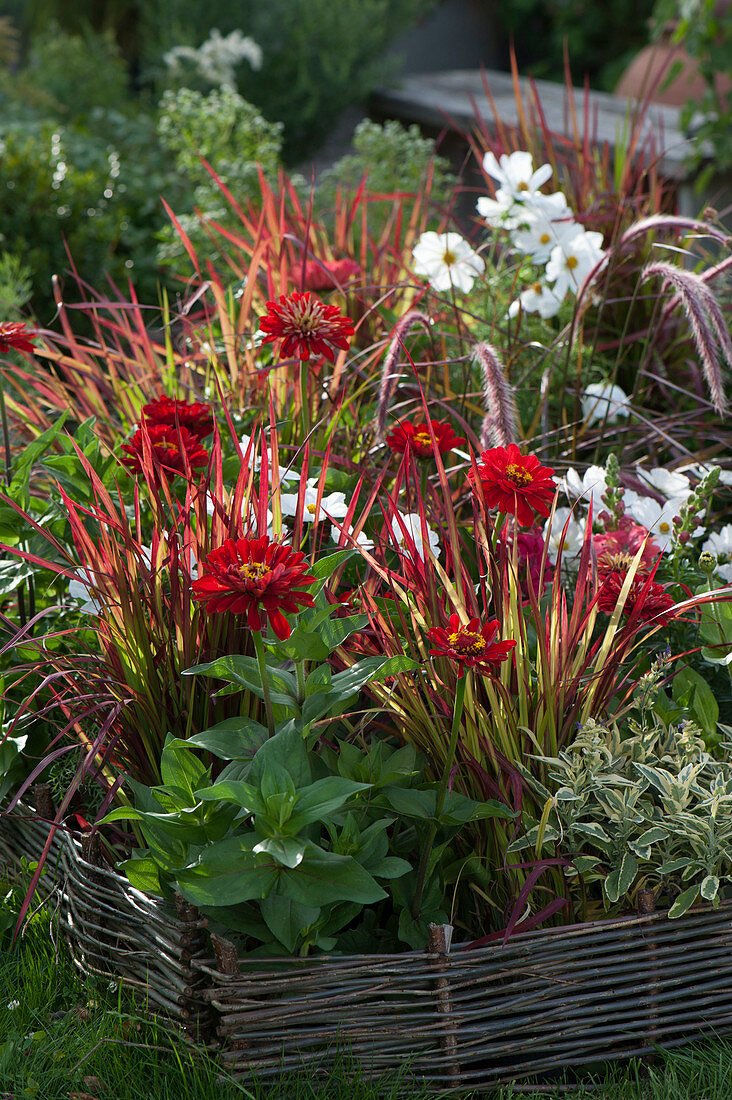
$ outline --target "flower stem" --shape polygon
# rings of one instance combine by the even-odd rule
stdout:
[[[274,736],[275,730],[273,712],[269,686],[268,675],[264,645],[260,631],[252,631],[253,640],[262,683],[264,701],[267,723],[268,733],[270,737]]]
[[[438,828],[438,824],[446,798],[450,774],[454,763],[464,704],[468,672],[464,676],[458,679],[456,684],[451,733],[447,754],[436,798],[434,817],[430,824],[429,831],[422,852],[418,869],[416,887],[411,909],[413,919],[418,920],[421,910],[427,869]]]
[[[301,421],[302,437],[299,444],[303,446],[307,441],[310,429],[310,417],[309,398],[307,384],[307,371],[305,362],[301,361],[299,368],[300,400],[301,406]]]

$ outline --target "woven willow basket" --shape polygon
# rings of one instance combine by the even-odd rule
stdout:
[[[373,1074],[408,1064],[415,1075],[441,1090],[488,1087],[602,1060],[623,1059],[732,1029],[732,904],[692,912],[673,922],[661,914],[584,924],[514,936],[506,943],[440,954],[234,961],[219,950],[217,963],[202,965],[211,985],[203,994],[218,1013],[219,1059],[234,1076],[273,1076],[283,1069],[328,1064],[344,1046]]]
[[[408,1065],[414,1075],[440,1091],[486,1088],[593,1062],[625,1058],[732,1031],[732,903],[693,911],[672,922],[663,913],[616,919],[516,935],[505,944],[447,951],[444,930],[434,926],[430,952],[381,955],[274,959],[238,958],[232,943],[206,933],[206,921],[179,897],[174,907],[134,889],[125,878],[77,840],[58,834],[50,847],[54,866],[47,883],[61,895],[61,921],[76,965],[82,973],[116,977],[165,1022],[215,1049],[222,1066],[235,1077],[273,1077],[285,1069],[327,1069],[346,1049],[373,1076]],[[0,819],[0,862],[18,866],[21,854],[36,860],[45,846],[49,826],[21,807]]]

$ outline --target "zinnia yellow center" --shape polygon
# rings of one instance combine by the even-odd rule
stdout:
[[[521,466],[516,464],[508,464],[506,468],[505,475],[518,486],[522,487],[529,484],[533,481],[532,475],[528,470]]]
[[[461,631],[448,635],[448,643],[455,652],[467,656],[478,655],[485,647],[486,643],[484,638],[481,634],[473,632],[461,630]]]
[[[604,569],[608,571],[614,571],[627,572],[632,564],[633,559],[632,555],[626,552],[619,551],[614,553],[609,551],[602,554],[597,562]]]
[[[414,442],[420,446],[431,447],[431,439],[428,433],[424,432],[419,432],[414,434]]]
[[[241,565],[240,574],[245,580],[257,581],[267,574],[270,570],[268,565],[262,562],[252,562]]]
[[[179,453],[179,447],[170,441],[161,440],[156,443],[156,450],[161,450],[168,453]]]
[[[542,284],[538,281],[532,284],[532,289],[534,293],[540,296],[542,292]]]

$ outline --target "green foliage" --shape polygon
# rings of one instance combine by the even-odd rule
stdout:
[[[195,246],[203,251],[210,248],[210,241],[198,216],[191,211],[195,205],[201,218],[232,225],[232,214],[218,186],[199,158],[205,158],[232,193],[236,201],[245,205],[260,193],[259,170],[271,181],[275,181],[280,161],[282,123],[269,123],[255,107],[230,88],[221,88],[206,94],[186,88],[175,92],[168,90],[162,97],[157,127],[161,149],[172,156],[176,177],[166,197]],[[180,239],[171,227],[166,227],[159,252],[160,259],[167,262],[184,254]]]
[[[0,251],[0,304],[6,315],[14,310],[23,308],[30,301],[32,294],[32,272],[19,255],[13,252]]]
[[[111,33],[95,34],[88,29],[82,34],[66,34],[59,25],[52,22],[33,38],[27,65],[22,79],[50,98],[60,116],[75,121],[83,121],[95,108],[119,109],[129,98],[128,73]]]
[[[345,107],[363,100],[389,70],[383,52],[394,38],[433,6],[434,0],[341,0],[337,5],[330,0],[270,0],[268,4],[254,3],[247,14],[245,29],[264,48],[263,68],[257,73],[250,73],[243,67],[239,75],[239,89],[245,97],[258,105],[266,117],[284,121],[284,144],[287,162],[296,162],[312,152]]]
[[[713,175],[727,173],[732,167],[732,93],[718,94],[715,86],[721,75],[732,77],[732,6],[713,0],[657,0],[653,13],[656,34],[661,35],[667,27],[674,27],[673,41],[682,45],[693,60],[706,85],[703,96],[688,100],[681,112],[681,124],[690,130],[693,137],[693,150],[689,166],[702,169],[696,184],[702,191]]]
[[[90,280],[100,280],[104,271],[124,286],[128,277],[134,274],[141,293],[154,291],[155,277],[149,251],[150,223],[163,221],[157,197],[149,191],[150,178],[144,176],[144,164],[133,158],[131,148],[127,159],[106,139],[49,121],[17,122],[7,115],[0,126],[0,226],[0,247],[23,257],[23,264],[34,273],[33,306],[44,322],[50,321],[53,304],[51,275],[62,275],[70,268],[66,247],[79,266],[80,274]],[[141,247],[143,237],[146,241],[145,253]]]
[[[584,894],[599,883],[606,908],[627,907],[636,891],[644,886],[669,892],[669,917],[679,917],[700,898],[718,905],[723,885],[732,885],[732,776],[730,772],[731,743],[724,743],[721,761],[707,752],[699,727],[687,717],[677,726],[662,720],[652,707],[659,693],[659,681],[667,671],[667,660],[661,657],[638,684],[634,712],[607,726],[591,719],[583,725],[574,741],[555,758],[540,758],[548,765],[550,786],[541,786],[525,772],[528,781],[546,802],[541,820],[525,821],[526,835],[511,845],[512,852],[534,849],[538,857],[549,852],[571,860],[568,876]],[[712,695],[702,678],[686,669],[676,675],[682,686],[673,695],[683,704],[698,689],[708,698]]]
[[[364,626],[364,616],[331,620],[332,610],[320,592],[314,608],[302,614],[290,639],[269,646],[266,674],[276,723],[274,736],[252,719],[232,719],[185,740],[167,739],[160,768],[163,785],[150,789],[132,781],[135,807],[114,809],[105,820],[135,822],[148,847],[136,851],[124,867],[133,885],[166,893],[174,886],[217,921],[259,943],[270,953],[343,950],[362,924],[366,907],[381,903],[379,923],[392,923],[390,936],[417,948],[424,945],[428,920],[447,920],[440,859],[449,841],[466,822],[510,814],[496,802],[476,802],[452,791],[438,809],[435,785],[425,783],[414,747],[397,749],[376,738],[365,750],[337,737],[337,716],[356,705],[359,691],[369,683],[413,671],[415,663],[405,656],[366,658],[333,675],[328,665],[316,665],[306,678],[304,661],[324,658],[354,630]],[[233,655],[189,671],[216,676],[264,698],[259,665],[251,658]],[[415,890],[414,871],[422,845],[435,828],[440,834],[428,866],[430,878],[418,920],[410,912]],[[228,762],[215,778],[194,753],[202,747]],[[322,583],[340,562],[326,559],[319,579]],[[281,666],[286,657],[296,660],[296,676]],[[319,747],[319,727],[327,723],[327,742]]]
[[[611,91],[625,66],[636,52],[646,44],[648,37],[646,25],[653,8],[653,0],[641,0],[640,5],[628,0],[621,0],[608,7],[601,7],[589,0],[511,0],[510,4],[502,7],[498,13],[504,31],[514,40],[520,68],[530,70],[535,76],[562,82],[564,78],[564,60],[566,48],[575,84],[580,86],[586,74],[595,86]]]

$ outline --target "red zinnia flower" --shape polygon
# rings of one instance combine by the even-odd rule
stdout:
[[[213,432],[214,422],[211,406],[207,404],[196,402],[189,403],[181,400],[175,400],[164,395],[143,406],[142,411],[143,416],[149,425],[166,425],[174,427],[179,424],[201,440]]]
[[[624,605],[623,614],[628,615],[637,611],[640,621],[656,620],[664,623],[673,617],[667,613],[674,605],[675,601],[666,591],[663,585],[649,580],[646,575],[636,575],[631,583]],[[627,572],[615,570],[606,575],[599,590],[598,603],[599,609],[609,614],[615,610]]]
[[[478,479],[488,507],[494,507],[503,513],[515,515],[518,523],[523,526],[533,525],[535,513],[548,518],[555,491],[555,484],[552,478],[553,469],[541,465],[537,457],[533,455],[522,456],[516,444],[509,444],[507,448],[497,447],[481,453],[481,462],[477,468]],[[470,470],[469,478],[476,488],[474,471]]]
[[[428,458],[433,456],[433,446],[428,427],[425,421],[417,424],[408,421],[401,421],[386,438],[386,443],[393,452],[403,454],[409,447],[418,458]],[[442,454],[447,453],[455,447],[465,443],[465,437],[456,437],[449,423],[430,420],[438,450]]]
[[[144,466],[143,435],[147,434],[154,459],[167,477],[177,474],[186,476],[188,470],[207,466],[209,458],[207,450],[202,446],[198,437],[184,427],[172,427],[166,424],[145,425],[134,434],[128,444],[123,445],[121,449],[125,453],[122,459],[125,466],[135,473],[142,473]]]
[[[15,322],[1,322],[0,327],[0,354],[4,354],[13,349],[32,353],[34,349],[33,341],[37,338],[36,334],[29,332],[25,323]]]
[[[280,295],[279,302],[267,301],[268,314],[259,321],[260,328],[267,334],[262,342],[266,343],[282,339],[280,356],[294,356],[304,361],[315,355],[321,355],[333,363],[336,349],[348,349],[349,339],[355,332],[351,319],[341,314],[336,306],[325,304],[307,292],[301,294],[294,292],[288,296]]]
[[[360,265],[352,259],[346,259],[331,261],[324,260],[318,261],[310,260],[306,262],[304,278],[304,289],[310,291],[321,291],[344,285],[360,272]]]
[[[480,629],[478,619],[474,618],[466,625],[461,624],[458,614],[452,614],[449,620],[449,628],[431,628],[427,633],[427,637],[439,647],[428,652],[432,656],[445,656],[456,662],[458,669],[458,678],[462,678],[465,668],[475,668],[483,675],[490,674],[493,666],[497,666],[505,660],[517,643],[513,640],[494,642],[499,626],[497,620],[485,623]]]
[[[598,572],[603,575],[613,571],[627,572],[639,549],[644,546],[638,570],[648,573],[661,552],[657,543],[650,536],[647,528],[634,522],[629,516],[623,515],[618,522],[616,529],[593,535],[592,540],[596,552]]]
[[[291,627],[282,613],[297,613],[301,606],[315,606],[312,595],[296,590],[310,584],[317,578],[307,572],[308,565],[302,552],[264,536],[258,539],[229,539],[208,554],[203,566],[204,574],[192,583],[193,599],[204,601],[206,612],[229,612],[246,614],[249,630],[261,631],[263,627],[262,614],[268,619],[277,637],[283,641],[291,635]]]

